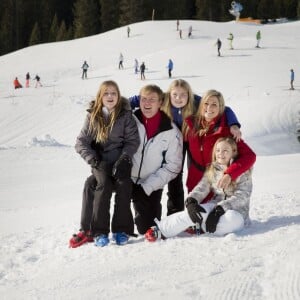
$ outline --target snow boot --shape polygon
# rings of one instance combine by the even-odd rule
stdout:
[[[71,248],[75,248],[80,246],[84,244],[89,242],[93,242],[93,238],[91,232],[89,231],[85,231],[81,229],[80,228],[79,233],[73,235],[69,242],[69,247]]]
[[[117,245],[124,245],[128,243],[129,237],[126,233],[122,232],[118,232],[113,234],[113,241],[115,241]]]
[[[145,238],[150,242],[155,242],[157,239],[161,239],[162,237],[161,233],[157,226],[153,226],[149,228],[145,234]]]
[[[107,246],[109,244],[109,240],[108,235],[104,234],[101,234],[99,235],[94,238],[94,242],[95,246],[102,247]]]

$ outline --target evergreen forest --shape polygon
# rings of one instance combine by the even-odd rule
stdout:
[[[171,20],[182,19],[205,20],[220,22],[233,20],[234,18],[229,12],[232,1],[228,0],[62,0],[0,0],[0,56],[25,47],[37,44],[68,40],[94,35],[119,27],[138,22],[150,20]],[[247,17],[258,18],[262,20],[275,20],[279,18],[287,18],[296,21],[300,16],[300,0],[239,0],[243,7],[240,17]]]

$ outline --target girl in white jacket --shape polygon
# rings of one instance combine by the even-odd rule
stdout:
[[[252,190],[252,185],[251,170],[244,173],[234,181],[224,190],[218,187],[219,179],[223,176],[223,172],[237,155],[237,145],[233,138],[229,137],[222,137],[216,141],[213,150],[212,164],[209,166],[201,180],[189,195],[185,202],[186,206],[186,210],[169,216],[159,221],[155,219],[156,226],[151,227],[145,234],[145,238],[150,241],[154,241],[161,237],[166,238],[172,237],[182,232],[191,226],[196,226],[198,233],[204,233],[208,232],[217,235],[223,235],[241,230],[249,221],[249,207],[250,197]],[[208,203],[204,203],[209,193],[213,194],[212,198]]]

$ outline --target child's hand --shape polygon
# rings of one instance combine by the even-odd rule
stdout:
[[[223,189],[227,189],[231,182],[231,178],[229,174],[224,174],[220,180],[219,181],[217,185],[218,188]]]
[[[230,131],[237,143],[238,142],[242,139],[241,138],[242,134],[239,127],[237,125],[233,125],[230,127]]]

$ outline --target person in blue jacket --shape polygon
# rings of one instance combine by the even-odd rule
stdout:
[[[294,76],[294,71],[292,68],[290,71],[290,85],[291,85],[290,89],[293,90],[294,90],[293,81],[294,83],[295,74]]]
[[[191,88],[188,82],[182,79],[177,79],[172,82],[164,96],[164,103],[161,109],[166,113],[180,130],[183,131],[183,120],[197,110],[198,107],[201,100],[200,96],[193,93]],[[181,172],[172,180],[168,184],[167,216],[168,215],[184,210],[184,199],[183,174],[183,169],[186,153],[188,153],[188,147],[187,143],[184,143],[183,148],[183,159]],[[225,111],[227,122],[230,127],[231,133],[237,141],[241,138],[240,124],[235,114],[230,108],[226,106]],[[130,104],[133,110],[139,108],[140,101],[139,96],[136,95],[129,98]]]
[[[172,76],[173,65],[173,61],[170,59],[169,58],[168,67],[167,65],[169,78],[173,77]]]

